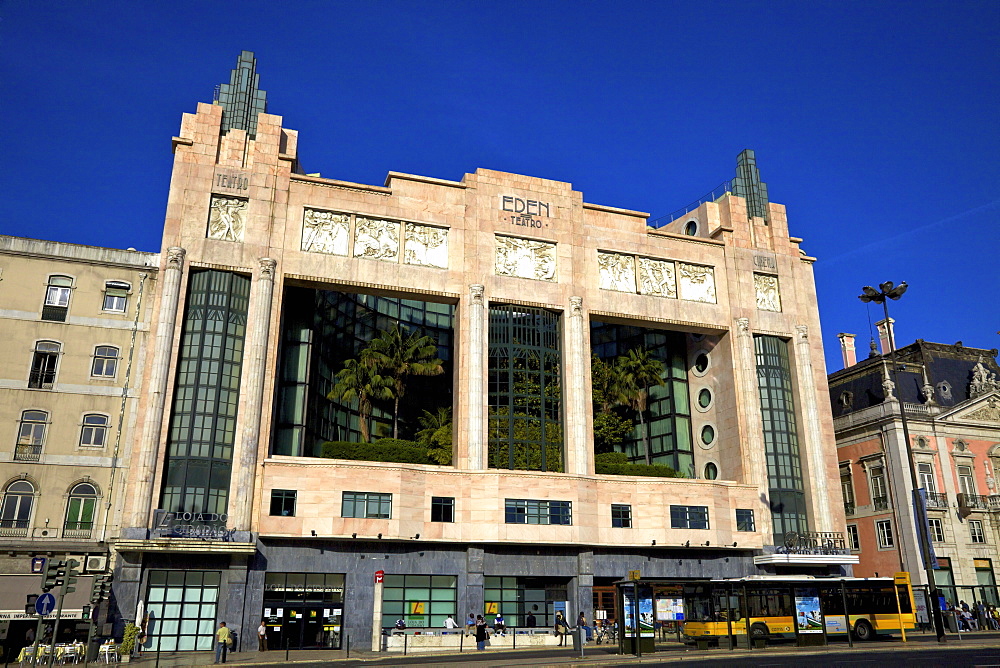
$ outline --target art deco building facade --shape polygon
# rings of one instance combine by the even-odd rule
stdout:
[[[31,574],[32,556],[77,557],[88,574],[103,574],[108,567],[110,539],[119,533],[124,486],[142,386],[145,344],[159,261],[156,254],[0,236],[0,322],[5,350],[0,359],[0,554],[0,612],[13,646],[35,622],[24,614],[25,594],[39,594],[40,576]],[[66,618],[79,620],[89,599],[89,578],[82,578],[76,593],[69,596],[64,611]],[[75,621],[63,624],[63,629],[73,629]]]
[[[911,571],[915,583],[926,583],[911,492],[914,486],[910,478],[900,412],[906,413],[918,488],[926,491],[927,527],[934,553],[936,582],[950,603],[984,601],[998,604],[997,570],[1000,565],[1000,495],[997,488],[997,474],[1000,470],[1000,385],[997,381],[997,350],[917,341],[898,350],[898,387],[890,381],[892,356],[874,351],[862,362],[856,362],[853,334],[840,334],[846,367],[829,376],[831,406],[834,416],[849,542],[860,560],[854,574],[861,576],[884,575],[899,569]],[[879,324],[883,352],[889,350],[887,325],[884,320]]]
[[[769,203],[748,153],[732,191],[655,230],[644,213],[587,202],[569,183],[480,169],[456,181],[391,172],[383,185],[363,185],[300,172],[297,133],[272,114],[248,112],[263,100],[248,53],[217,101],[184,116],[177,138],[163,240],[153,345],[144,373],[147,383],[114,591],[126,619],[140,599],[160,622],[152,631],[165,650],[208,647],[216,620],[225,620],[249,637],[263,617],[274,644],[300,646],[366,645],[400,615],[413,626],[441,626],[445,616],[499,610],[516,626],[532,611],[540,625],[550,623],[554,602],[567,601],[572,615],[607,606],[610,585],[634,568],[651,577],[737,576],[765,572],[843,573],[857,557],[819,548],[802,555],[783,548],[786,534],[843,533],[844,520],[811,264],[788,229],[783,206]],[[373,346],[394,331],[430,337],[433,361],[387,391],[365,363]],[[614,398],[593,380],[598,369],[621,368],[629,359],[656,362],[645,405]],[[628,463],[604,464],[594,448],[617,419],[628,423],[615,448]],[[650,464],[668,466],[685,477],[627,475]],[[407,455],[430,441],[437,460]]]

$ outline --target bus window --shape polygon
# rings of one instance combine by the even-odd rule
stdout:
[[[748,593],[749,617],[768,617],[791,616],[792,612],[791,595],[778,589],[769,588],[755,590]]]
[[[695,595],[685,597],[684,605],[685,607],[685,621],[713,621],[712,608],[712,602],[708,595]]]

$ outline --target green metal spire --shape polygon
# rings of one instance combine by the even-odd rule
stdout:
[[[767,185],[760,180],[760,174],[756,164],[755,154],[753,150],[745,149],[737,157],[736,177],[732,182],[732,194],[742,197],[746,200],[748,216],[762,218],[769,223],[768,206],[768,196]]]
[[[230,84],[220,84],[215,100],[223,107],[223,117],[221,131],[223,135],[231,129],[241,129],[246,130],[249,138],[255,139],[258,113],[267,113],[266,92],[259,89],[259,76],[256,72],[256,61],[253,52],[243,50],[237,62],[237,67],[231,71]]]

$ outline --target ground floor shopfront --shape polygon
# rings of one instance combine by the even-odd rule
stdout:
[[[115,600],[123,623],[146,618],[147,650],[178,651],[211,649],[214,630],[222,620],[237,633],[238,650],[256,650],[258,625],[264,623],[269,648],[342,648],[349,641],[352,647],[366,649],[401,617],[409,628],[441,629],[449,615],[461,626],[469,614],[503,615],[508,626],[552,627],[556,611],[565,609],[570,620],[582,612],[589,618],[614,615],[611,584],[638,569],[645,578],[724,578],[766,573],[755,564],[753,550],[692,548],[592,549],[536,545],[469,546],[434,543],[369,540],[332,541],[324,538],[310,541],[259,538],[253,542],[214,543],[165,552],[162,541],[155,542],[156,550],[142,550],[154,542],[136,541],[121,545],[115,580]],[[840,574],[840,568],[832,565],[829,574]]]

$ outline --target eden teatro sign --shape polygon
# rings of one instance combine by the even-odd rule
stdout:
[[[541,219],[551,217],[549,203],[531,199],[525,199],[509,195],[501,195],[501,203],[500,210],[514,214],[505,218],[513,225],[540,228],[549,226]]]

